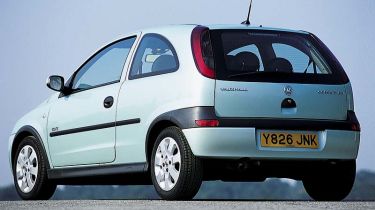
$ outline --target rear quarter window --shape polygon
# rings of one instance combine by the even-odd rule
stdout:
[[[129,75],[129,79],[134,79],[162,74],[173,72],[179,68],[179,64],[176,52],[172,45],[167,39],[162,36],[158,34],[146,34],[142,39],[139,45],[134,58]]]

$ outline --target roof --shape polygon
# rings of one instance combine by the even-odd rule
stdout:
[[[265,27],[261,26],[257,26],[241,24],[216,24],[212,25],[204,25],[207,27],[213,30],[218,29],[243,29],[262,30],[278,31],[291,32],[298,33],[302,33],[306,34],[307,32],[300,30],[295,30],[279,28]]]
[[[241,24],[213,24],[203,25],[202,23],[202,26],[208,27],[208,28],[213,30],[220,29],[243,29],[262,30],[279,31],[288,32],[301,33],[306,34],[309,33],[301,30],[295,30],[279,28],[265,27],[261,26],[257,26]],[[178,30],[184,28],[191,28],[199,25],[201,24],[178,24],[174,25],[166,25],[157,27],[147,28],[141,31],[151,31],[166,30],[171,29]]]
[[[132,33],[132,34],[140,32],[145,33],[164,33],[162,32],[174,33],[184,31],[189,31],[199,25],[207,27],[210,29],[214,30],[221,29],[242,29],[261,30],[278,31],[289,32],[307,34],[309,33],[301,30],[294,30],[278,28],[266,27],[241,24],[214,24],[210,25],[210,24],[206,25],[202,24],[174,24],[172,25],[165,25],[141,29],[137,31]]]

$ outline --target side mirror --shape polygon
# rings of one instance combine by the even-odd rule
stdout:
[[[60,76],[54,75],[50,76],[47,80],[47,87],[55,91],[62,92],[64,89],[64,78]]]

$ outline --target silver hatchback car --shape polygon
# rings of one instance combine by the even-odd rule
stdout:
[[[47,199],[52,196],[58,184],[152,184],[163,199],[193,199],[203,180],[244,181],[262,181],[269,177],[289,178],[303,181],[306,191],[314,200],[342,200],[348,195],[354,182],[356,170],[356,161],[360,139],[360,126],[355,114],[351,84],[341,65],[325,45],[314,35],[308,32],[241,25],[177,25],[139,31],[128,35],[100,49],[76,70],[67,82],[60,76],[50,76],[46,85],[57,92],[17,122],[10,137],[9,154],[16,190],[23,199]]]

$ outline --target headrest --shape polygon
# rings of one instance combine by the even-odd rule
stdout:
[[[250,52],[241,52],[234,56],[228,57],[229,63],[229,69],[239,71],[246,71],[255,72],[259,70],[260,64],[259,59],[254,53]]]
[[[266,69],[266,71],[280,72],[284,72],[291,73],[293,72],[293,67],[291,63],[287,59],[283,58],[276,58],[270,61]]]
[[[152,66],[151,72],[158,71],[168,70],[176,66],[176,62],[173,56],[171,55],[161,55],[155,60]]]

